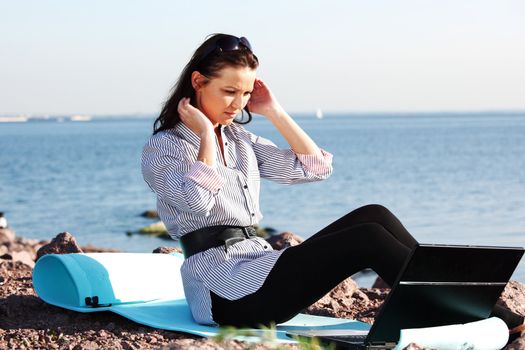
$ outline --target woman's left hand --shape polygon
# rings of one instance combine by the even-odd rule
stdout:
[[[254,86],[248,105],[250,112],[256,113],[262,115],[266,117],[272,117],[279,113],[282,109],[282,108],[273,94],[267,85],[260,79],[256,78],[255,81]]]

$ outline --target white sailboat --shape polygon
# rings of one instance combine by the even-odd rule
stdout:
[[[316,116],[318,119],[322,119],[323,117],[323,113],[321,108],[317,108],[316,112]]]
[[[71,122],[72,121],[89,121],[93,118],[91,116],[87,115],[74,115],[70,117]]]

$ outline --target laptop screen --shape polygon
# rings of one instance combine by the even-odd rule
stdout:
[[[430,327],[471,322],[489,317],[494,306],[524,253],[524,248],[446,245],[421,245],[416,246],[399,275],[396,282],[378,314],[367,338],[367,343],[379,343],[387,341],[397,341],[400,329]]]

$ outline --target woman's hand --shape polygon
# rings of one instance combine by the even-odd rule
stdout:
[[[267,85],[260,79],[255,79],[254,87],[250,99],[248,103],[248,107],[250,111],[270,118],[275,116],[282,112],[282,108],[273,94]]]
[[[190,104],[190,98],[185,97],[180,100],[178,106],[178,110],[181,121],[196,134],[201,138],[205,135],[213,134],[213,125],[211,122],[201,111]]]
[[[200,137],[199,154],[198,152],[197,160],[203,162],[209,166],[214,167],[216,163],[215,156],[216,151],[215,144],[215,137],[213,124],[211,122],[201,111],[190,104],[190,98],[183,98],[179,101],[178,110],[181,121],[196,134]]]
[[[269,119],[279,132],[287,141],[294,152],[305,155],[315,155],[322,158],[322,153],[315,143],[285,111],[280,105],[266,84],[261,79],[255,79],[254,87],[248,104],[249,110],[255,113],[263,115]]]

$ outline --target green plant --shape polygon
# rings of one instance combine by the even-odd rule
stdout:
[[[274,323],[269,326],[262,326],[258,329],[237,328],[229,326],[227,327],[221,327],[217,335],[213,338],[216,342],[227,346],[229,341],[238,340],[246,341],[246,349],[251,349],[260,344],[272,349],[281,350],[287,349],[277,341],[277,329]],[[328,345],[322,344],[317,337],[304,337],[292,336],[301,350],[335,350],[335,344],[332,343]]]

